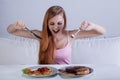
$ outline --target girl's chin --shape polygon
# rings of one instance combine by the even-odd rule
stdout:
[[[53,33],[53,35],[58,35],[60,33]]]

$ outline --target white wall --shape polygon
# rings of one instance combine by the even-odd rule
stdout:
[[[25,21],[27,26],[31,29],[41,29],[43,18],[44,15],[46,11],[50,6],[54,5],[58,5],[62,6],[65,10],[67,15],[68,24],[68,28],[66,29],[71,29],[78,28],[80,24],[83,20],[86,20],[94,22],[103,26],[107,29],[106,37],[107,36],[115,36],[120,34],[120,23],[119,25],[120,17],[120,4],[119,6],[120,0],[73,0],[75,1],[71,0],[0,0],[0,37],[10,37],[11,35],[7,33],[6,29],[8,25],[18,20],[22,20]]]

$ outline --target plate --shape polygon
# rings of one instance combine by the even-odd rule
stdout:
[[[86,76],[92,73],[93,71],[93,69],[89,67],[85,66],[66,66],[68,67],[64,67],[58,70],[60,75],[63,77],[81,77]],[[68,69],[72,68],[76,68],[74,67],[79,68],[87,68],[87,72],[81,73],[83,72],[74,72],[74,70],[72,70],[72,72]],[[67,70],[67,71],[66,72],[66,70]],[[89,72],[88,73],[88,71],[89,71]]]
[[[25,76],[36,77],[48,77],[56,75],[58,70],[56,68],[48,66],[31,66],[33,67],[29,67],[22,69],[22,71]],[[41,76],[41,74],[39,75],[37,74],[36,76],[35,71],[38,69],[44,69],[42,68],[46,68],[50,70],[50,72],[46,74],[42,74]]]

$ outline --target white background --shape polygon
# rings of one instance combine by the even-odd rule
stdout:
[[[43,18],[46,11],[49,7],[55,5],[59,5],[63,7],[66,12],[67,18],[67,29],[77,29],[82,21],[87,20],[96,23],[105,27],[107,31],[107,33],[103,36],[119,36],[120,34],[120,8],[120,0],[0,0],[0,37],[9,37],[11,36],[7,31],[6,29],[9,24],[13,23],[18,20],[21,20],[25,22],[28,27],[28,28],[33,29],[37,29],[41,30],[42,26]]]

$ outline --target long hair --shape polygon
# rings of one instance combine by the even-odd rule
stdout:
[[[49,8],[46,13],[44,17],[43,25],[42,30],[42,39],[40,41],[39,58],[38,63],[41,64],[55,64],[55,56],[54,58],[55,45],[52,34],[49,29],[48,26],[48,21],[55,16],[61,13],[63,13],[64,23],[64,30],[66,27],[66,17],[65,12],[62,7],[58,6],[53,6]]]

